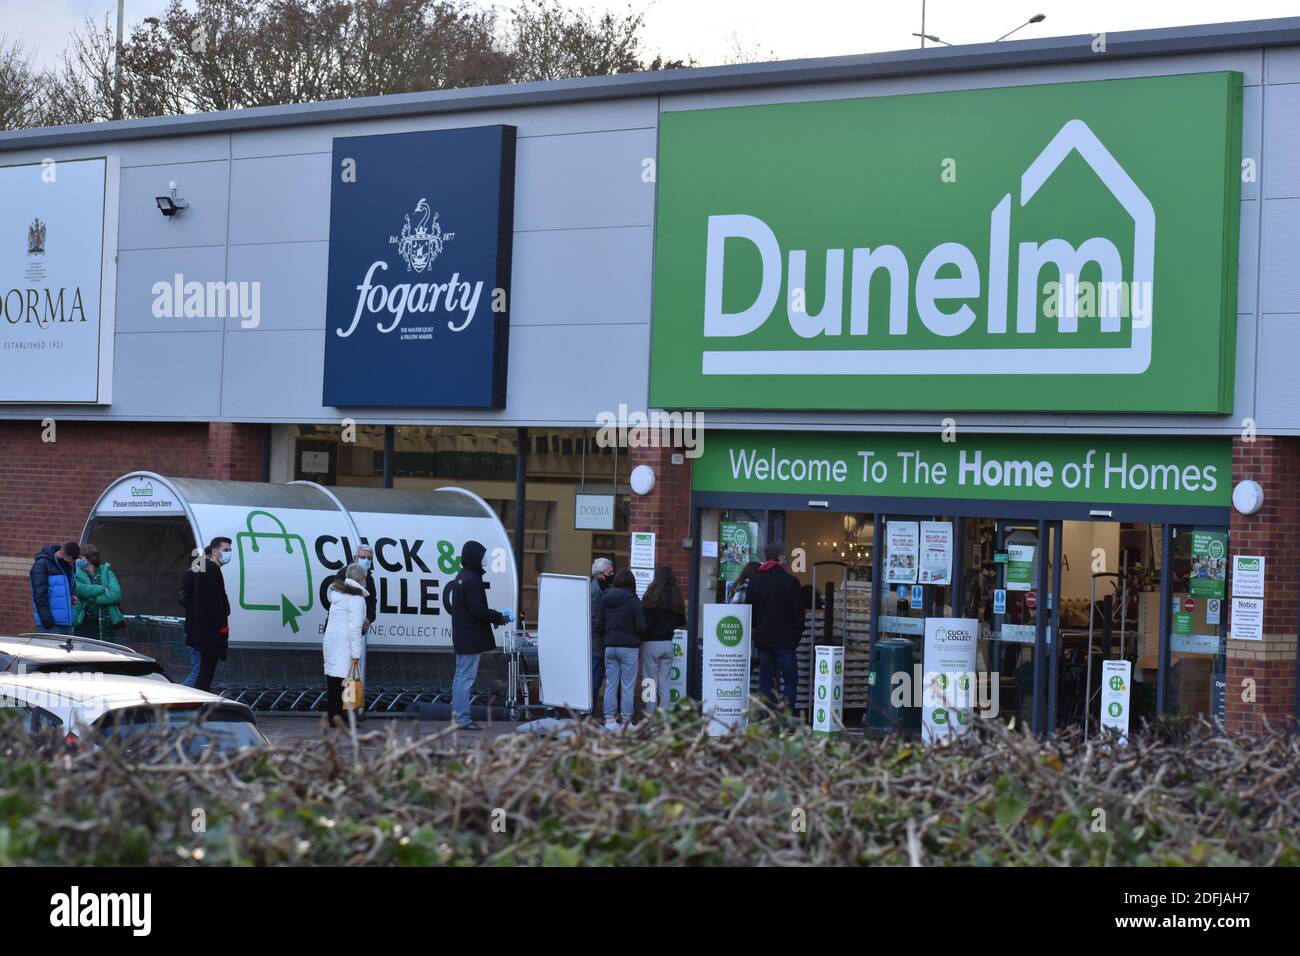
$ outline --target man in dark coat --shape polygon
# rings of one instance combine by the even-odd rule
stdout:
[[[597,630],[597,616],[601,596],[611,583],[615,572],[613,562],[608,557],[598,557],[593,561],[589,589],[590,607],[591,611],[592,683],[593,703],[591,712],[593,716],[597,713],[600,699],[599,693],[605,669],[603,647]]]
[[[80,545],[70,540],[63,545],[51,544],[37,554],[29,574],[34,620],[37,630],[46,633],[74,634],[75,565],[80,554]]]
[[[231,538],[218,537],[213,539],[205,551],[202,570],[197,572],[192,568],[186,571],[182,580],[182,603],[186,610],[186,644],[199,654],[199,667],[192,687],[209,692],[219,662],[226,659],[228,654],[230,608],[221,567],[229,563],[231,556]]]
[[[752,606],[753,643],[758,652],[760,691],[773,706],[777,705],[776,681],[778,672],[784,685],[784,698],[791,712],[795,710],[798,676],[796,649],[802,638],[805,619],[802,587],[797,579],[784,569],[786,558],[781,543],[772,542],[764,547],[765,561],[751,577],[745,601]]]
[[[505,625],[513,619],[510,610],[494,610],[489,607],[483,577],[485,570],[483,564],[486,549],[480,542],[469,540],[463,547],[460,561],[461,567],[450,588],[453,649],[456,656],[456,669],[453,681],[452,718],[463,730],[482,730],[470,715],[470,696],[476,677],[481,655],[497,648],[492,627]]]

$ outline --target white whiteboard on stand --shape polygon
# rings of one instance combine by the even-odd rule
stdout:
[[[587,711],[592,707],[592,656],[590,581],[584,576],[543,573],[539,576],[538,635],[538,661],[542,702],[545,706]]]

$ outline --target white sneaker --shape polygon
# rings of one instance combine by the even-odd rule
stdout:
[[[617,721],[605,721],[604,726],[605,730],[611,732],[617,732],[621,726]]]

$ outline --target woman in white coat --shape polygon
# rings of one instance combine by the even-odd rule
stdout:
[[[342,580],[336,579],[327,590],[329,605],[328,618],[323,640],[324,673],[326,677],[327,697],[326,716],[329,726],[343,726],[343,683],[359,660],[362,652],[362,630],[366,617],[366,571],[358,562],[347,566]]]

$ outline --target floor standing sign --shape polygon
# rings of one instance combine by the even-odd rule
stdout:
[[[751,607],[747,605],[704,604],[702,617],[703,659],[702,684],[702,711],[709,719],[707,731],[710,736],[719,736],[745,727],[750,685]]]
[[[1114,729],[1118,731],[1121,743],[1126,744],[1129,725],[1131,677],[1131,662],[1124,660],[1107,660],[1103,662],[1102,675],[1101,712],[1100,724],[1103,729]]]
[[[669,704],[674,705],[687,694],[687,676],[688,644],[687,631],[683,629],[678,629],[673,632],[672,642],[673,646],[673,663],[670,671]]]
[[[840,738],[843,727],[843,694],[844,648],[837,646],[816,645],[814,682],[813,735]]]
[[[976,651],[979,632],[978,619],[926,618],[925,625],[923,668],[922,737],[926,743],[941,741],[970,729],[972,724],[976,671]]]

